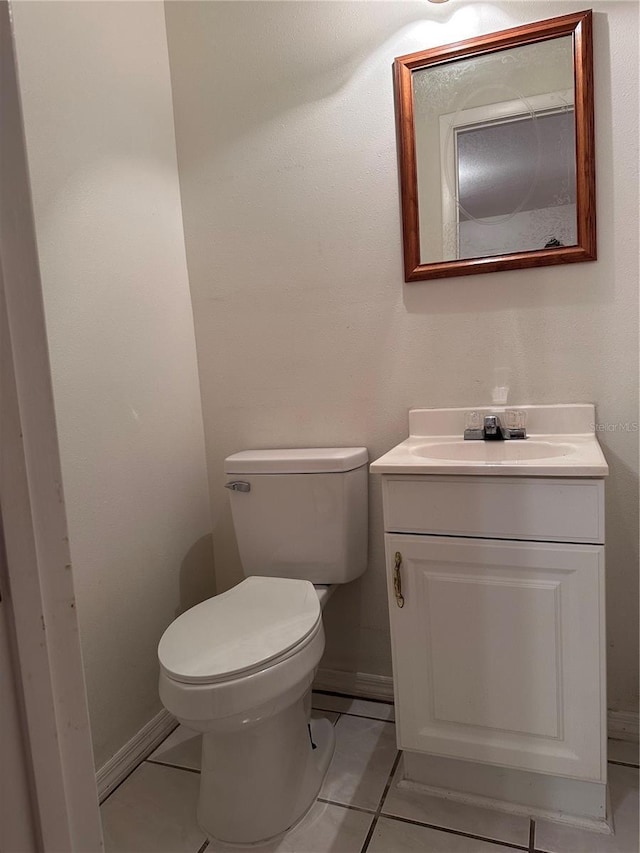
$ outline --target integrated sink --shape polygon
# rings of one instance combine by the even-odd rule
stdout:
[[[419,444],[410,448],[412,454],[426,459],[443,460],[454,462],[471,462],[496,464],[504,462],[526,462],[567,456],[575,451],[575,445],[557,442],[533,440],[495,441],[456,441]]]
[[[412,409],[409,414],[409,437],[373,463],[370,469],[373,473],[394,474],[440,474],[496,476],[553,477],[605,477],[608,473],[608,467],[595,435],[595,409],[591,403],[541,406],[516,406],[526,414],[528,438],[504,440],[464,440],[465,417],[469,409]],[[495,409],[472,407],[481,416],[498,413]]]

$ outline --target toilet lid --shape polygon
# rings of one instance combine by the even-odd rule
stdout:
[[[170,677],[178,681],[191,683],[216,681],[258,666],[280,656],[299,643],[310,634],[321,618],[320,604],[313,585],[305,580],[265,577],[249,577],[230,590],[200,603],[177,618],[166,630],[159,643],[158,655],[161,666]]]

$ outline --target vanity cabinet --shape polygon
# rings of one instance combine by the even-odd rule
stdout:
[[[604,634],[604,488],[603,479],[403,475],[382,475],[387,569],[398,743],[401,749],[580,779],[604,781],[606,772]]]

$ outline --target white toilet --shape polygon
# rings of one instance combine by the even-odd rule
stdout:
[[[225,462],[233,519],[245,579],[235,587],[188,610],[169,626],[159,642],[160,696],[165,707],[185,726],[203,733],[202,766],[197,822],[210,837],[232,844],[255,844],[281,834],[298,821],[314,802],[328,768],[334,749],[334,729],[326,719],[310,721],[310,688],[325,645],[321,609],[335,584],[350,582],[364,572],[367,564],[367,449],[362,447],[247,451],[229,456]]]

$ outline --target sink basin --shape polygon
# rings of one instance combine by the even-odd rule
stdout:
[[[501,441],[463,440],[466,409],[412,409],[409,414],[409,437],[371,464],[370,469],[373,473],[390,474],[539,477],[605,477],[608,473],[608,466],[595,435],[595,410],[592,404],[562,404],[564,405],[518,406],[526,414],[528,439]],[[480,416],[496,413],[489,408],[476,409]]]
[[[567,456],[574,451],[574,446],[564,443],[553,443],[549,441],[523,440],[493,441],[463,441],[421,444],[411,448],[410,452],[415,455],[427,459],[467,462],[490,463],[515,462],[548,459]]]

